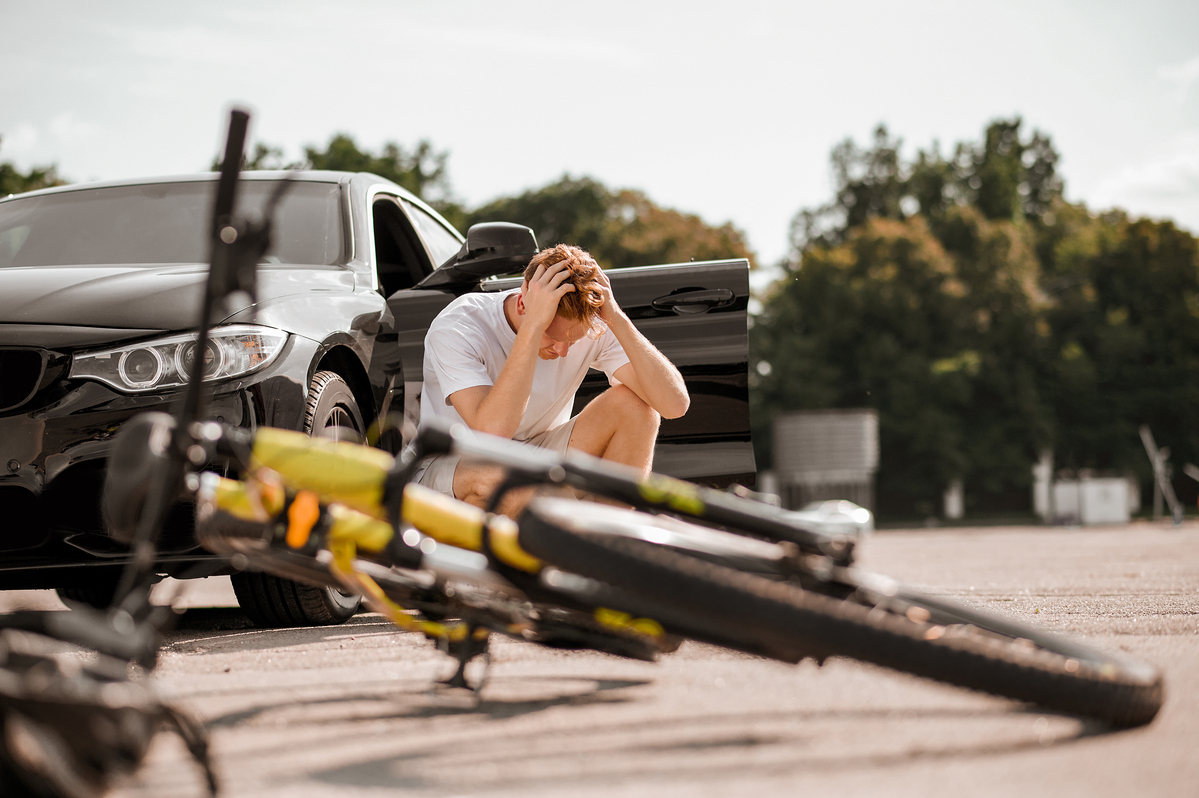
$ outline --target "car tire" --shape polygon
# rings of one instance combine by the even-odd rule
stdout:
[[[306,407],[304,429],[310,435],[340,439],[361,440],[365,430],[363,419],[357,403],[349,386],[338,374],[330,371],[320,371],[313,378]]]
[[[343,623],[356,613],[360,605],[360,597],[334,588],[311,586],[265,573],[244,572],[232,575],[231,580],[241,608],[255,625],[266,628],[290,626],[323,626]],[[364,430],[363,418],[351,389],[341,376],[331,371],[319,371],[312,379],[305,413],[304,431],[310,434],[342,440],[361,440]]]
[[[256,626],[263,628],[326,626],[344,623],[357,612],[361,600],[358,596],[330,588],[312,586],[279,577],[271,574],[247,571],[232,575],[231,580],[240,608]]]

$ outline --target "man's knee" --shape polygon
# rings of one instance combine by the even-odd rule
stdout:
[[[636,428],[639,432],[647,430],[656,433],[661,417],[653,408],[634,392],[623,384],[610,389],[606,394],[611,394],[615,410],[622,424],[628,424]]]
[[[616,386],[609,389],[591,402],[577,418],[569,442],[571,448],[603,458],[613,460],[647,470],[652,459],[653,447],[657,436],[660,417],[656,411],[625,386]]]
[[[479,507],[484,507],[500,484],[505,475],[502,469],[495,467],[472,465],[467,465],[459,462],[453,481],[453,493],[455,498]]]

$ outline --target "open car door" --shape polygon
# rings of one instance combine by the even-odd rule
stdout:
[[[662,421],[655,452],[654,471],[721,488],[735,482],[752,487],[756,477],[749,419],[747,308],[749,295],[748,262],[740,259],[611,270],[607,272],[618,302],[640,330],[682,373],[691,397],[691,407],[683,417]],[[608,386],[605,374],[592,371],[577,395],[575,412]]]

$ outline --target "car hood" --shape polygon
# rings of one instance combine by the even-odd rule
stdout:
[[[196,326],[207,272],[207,265],[179,264],[159,266],[61,266],[0,269],[0,324],[34,324],[169,331],[189,329]],[[263,301],[297,293],[354,291],[354,277],[351,271],[334,267],[282,266],[272,265],[259,268],[258,299]],[[230,315],[248,308],[248,303],[229,308]]]

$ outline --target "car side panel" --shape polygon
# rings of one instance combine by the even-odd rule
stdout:
[[[617,300],[642,333],[680,369],[691,396],[691,408],[682,418],[663,420],[655,451],[654,470],[674,476],[722,488],[734,482],[752,486],[756,479],[749,420],[747,311],[749,295],[748,264],[744,259],[613,270],[608,272]],[[576,411],[609,386],[604,375],[592,372],[576,396]],[[689,297],[712,297],[711,302],[681,303],[673,310],[669,303]]]
[[[386,376],[380,372],[376,381],[370,364],[379,359],[377,337],[389,312],[383,299],[376,291],[360,289],[325,293],[296,294],[261,303],[233,317],[230,321],[264,324],[285,330],[315,343],[315,355],[306,363],[307,371],[295,377],[301,384],[301,393],[306,395],[309,382],[324,355],[334,348],[341,348],[351,352],[352,367],[334,370],[353,370],[342,375],[355,388],[353,380],[361,376],[361,390],[355,391],[361,409],[369,423],[388,399]],[[293,426],[303,419],[302,405],[298,418],[285,426]]]
[[[390,352],[388,358],[394,374],[398,374],[403,390],[402,407],[393,406],[392,413],[403,413],[403,445],[408,443],[419,422],[421,392],[423,385],[424,338],[433,319],[455,298],[453,294],[432,290],[408,289],[394,293],[387,301],[391,316],[391,326],[382,330],[379,337],[384,351]]]

